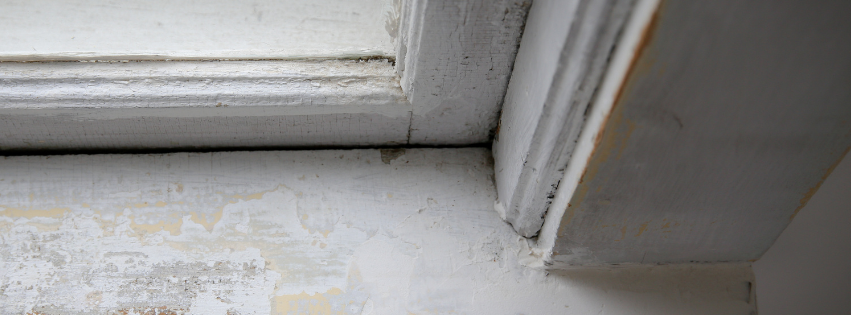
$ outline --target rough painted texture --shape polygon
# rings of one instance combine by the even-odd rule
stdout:
[[[119,1],[101,0],[27,0],[29,1],[0,1],[0,55],[0,60],[37,60],[124,59],[139,60],[186,59],[254,59],[324,57],[394,56],[393,34],[387,26],[395,24],[391,17],[395,11],[390,0],[340,0],[306,1],[291,0],[277,1],[263,0],[249,1],[227,0],[205,1],[176,0]]]
[[[100,63],[76,62],[46,63],[0,63],[0,149],[94,149],[267,147],[337,145],[394,145],[407,143],[411,107],[399,86],[398,79],[390,62],[376,61],[272,61],[158,62]]]
[[[597,87],[633,1],[537,1],[532,6],[503,107],[499,133],[493,143],[499,201],[497,208],[521,235],[531,237],[537,235],[544,221],[544,215],[558,187],[584,121],[586,110]]]
[[[410,142],[414,144],[468,144],[488,142],[496,125],[521,35],[529,3],[518,0],[501,0],[497,1],[469,0],[459,1],[434,0],[430,1],[410,1],[406,8],[401,37],[405,44],[397,50],[402,88],[413,105],[413,113]]]
[[[663,3],[601,132],[597,137],[595,149],[561,220],[553,255],[556,264],[653,263],[695,261],[745,261],[759,258],[819,187],[822,182],[851,147],[851,91],[847,88],[851,82],[851,43],[847,42],[851,23],[842,13],[851,9],[848,2],[833,2],[816,5],[804,2],[672,1]]]
[[[659,266],[644,268],[572,270],[547,275],[544,271],[520,267],[517,254],[529,248],[491,209],[495,196],[489,152],[483,149],[410,150],[380,150],[222,153],[150,155],[101,155],[6,157],[0,163],[0,314],[423,314],[751,314],[755,311],[750,287],[753,280],[749,265]]]

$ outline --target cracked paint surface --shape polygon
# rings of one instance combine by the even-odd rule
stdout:
[[[707,313],[747,314],[754,308],[750,296],[739,289],[752,279],[749,266],[689,267],[655,267],[638,270],[596,270],[548,275],[545,271],[525,268],[518,263],[518,253],[529,248],[491,208],[495,199],[490,152],[484,149],[408,149],[386,163],[380,150],[201,153],[181,153],[161,155],[88,155],[45,157],[5,157],[0,165],[0,314],[491,314],[597,314],[654,314]]]

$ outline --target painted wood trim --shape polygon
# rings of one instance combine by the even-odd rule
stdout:
[[[610,53],[633,4],[632,0],[580,1],[576,3],[539,1],[533,5],[506,99],[500,126],[500,133],[493,144],[500,201],[496,206],[504,218],[524,237],[535,237],[540,230],[546,213],[573,152],[579,132],[586,118],[586,111],[599,85],[603,71],[609,64]],[[573,17],[564,25],[565,10]],[[555,27],[561,28],[563,33],[556,33]],[[547,56],[558,56],[546,62]]]
[[[442,0],[409,0],[404,6],[400,38],[403,42],[397,52],[397,63],[401,76],[401,85],[413,107],[410,144],[446,144],[459,145],[489,142],[495,129],[530,3],[526,1],[506,0],[491,1],[481,0],[460,1]]]
[[[833,2],[815,6],[807,2],[747,1],[719,1],[705,2],[664,1],[656,13],[648,12],[639,27],[628,27],[637,48],[624,58],[616,57],[610,70],[620,69],[620,74],[608,76],[594,105],[557,196],[549,212],[538,245],[544,251],[551,249],[552,268],[594,265],[753,261],[759,258],[818,189],[851,148],[851,94],[847,88],[851,78],[851,45],[847,40],[851,24],[842,13],[851,9],[848,2]]]
[[[3,1],[0,5],[0,45],[0,61],[157,60],[232,60],[328,58],[353,58],[379,56],[389,58],[393,56],[393,29],[395,25],[393,0],[344,0],[302,1],[298,0],[216,1],[153,0],[145,1],[73,0],[64,1],[33,0],[29,1]]]
[[[618,41],[617,48],[613,55],[611,63],[606,72],[598,93],[591,106],[576,145],[571,155],[555,197],[547,213],[536,244],[537,249],[530,252],[531,256],[535,256],[541,264],[553,265],[552,257],[554,248],[557,241],[559,227],[566,214],[570,199],[575,192],[586,169],[599,137],[610,114],[622,85],[626,78],[632,65],[632,61],[639,52],[643,41],[658,9],[661,0],[638,0],[624,28],[624,33]],[[554,267],[567,267],[560,264]]]
[[[17,110],[48,110],[56,112],[77,109],[174,109],[174,115],[180,115],[181,110],[204,116],[272,114],[290,115],[375,113],[390,116],[409,116],[411,108],[400,88],[391,62],[386,60],[362,61],[330,60],[326,61],[234,61],[200,62],[114,62],[0,63],[0,111],[8,113]],[[193,111],[193,109],[217,109],[214,111]]]
[[[0,118],[10,123],[23,124],[32,128],[0,130],[16,141],[0,142],[0,149],[78,148],[63,138],[44,138],[44,134],[70,133],[72,138],[87,137],[94,133],[113,140],[81,141],[82,149],[124,147],[143,148],[179,148],[185,145],[154,145],[158,136],[160,143],[169,143],[172,131],[163,131],[160,124],[178,124],[177,129],[208,136],[202,141],[192,137],[177,142],[200,142],[199,148],[227,148],[239,141],[240,147],[355,146],[395,145],[403,144],[458,145],[490,142],[501,106],[529,3],[504,0],[494,3],[481,0],[461,2],[449,1],[392,1],[393,10],[387,16],[386,31],[393,35],[397,54],[395,79],[387,65],[353,66],[351,61],[270,61],[256,60],[234,61],[181,61],[140,63],[131,61],[161,58],[141,55],[120,56],[128,62],[66,63],[0,63],[1,92],[6,97],[0,104]],[[118,131],[103,119],[124,119],[119,125],[131,124],[134,131]],[[224,122],[209,124],[204,119],[226,120],[232,117],[240,121],[241,126],[231,126]],[[253,136],[268,139],[256,143],[242,140],[252,137],[252,128],[257,129]],[[91,119],[101,125],[94,127],[78,122]],[[149,137],[144,141],[124,143],[136,136]],[[274,122],[264,122],[258,117],[277,117]],[[233,127],[242,128],[238,135],[227,132]],[[56,122],[44,117],[64,117]],[[44,142],[53,142],[52,146],[37,145]],[[49,126],[54,130],[39,130]]]
[[[400,87],[392,63],[385,60],[365,61],[328,60],[323,61],[129,62],[124,63],[84,62],[36,63],[0,63],[0,131],[4,136],[0,143],[2,150],[95,149],[292,147],[326,145],[341,146],[388,145],[407,144],[411,107]]]

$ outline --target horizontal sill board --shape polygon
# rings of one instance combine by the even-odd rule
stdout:
[[[236,0],[212,1],[164,0],[136,1],[78,0],[53,1],[49,0],[0,1],[0,61],[108,60],[219,59],[255,59],[321,57],[335,58],[369,56],[394,56],[393,37],[388,30],[388,25],[395,25],[393,0],[329,0],[323,1],[273,0],[240,1]]]
[[[280,148],[295,147],[402,145],[407,143],[412,109],[400,87],[392,63],[385,61],[327,60],[323,61],[227,61],[203,62],[98,62],[0,63],[0,151],[19,150],[140,150],[148,149]]]
[[[68,62],[48,63],[0,63],[0,113],[27,115],[78,115],[87,119],[129,117],[144,115],[163,117],[181,117],[297,115],[372,113],[395,117],[408,115],[411,109],[400,87],[392,65],[385,61],[330,61],[229,61],[207,62],[143,62],[109,63]]]

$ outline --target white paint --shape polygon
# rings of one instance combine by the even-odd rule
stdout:
[[[270,61],[156,62],[91,63],[85,62],[37,63],[0,63],[0,112],[16,114],[41,114],[33,109],[46,110],[43,115],[65,114],[78,116],[82,119],[109,119],[138,116],[136,109],[168,109],[152,116],[173,117],[263,116],[274,115],[377,114],[392,117],[410,117],[411,108],[400,88],[392,65],[385,60],[363,61],[329,60],[325,61]],[[117,111],[82,112],[78,109],[122,109]]]
[[[753,264],[753,270],[756,277],[756,290],[760,314],[765,315],[798,314],[810,313],[817,314],[842,314],[851,308],[851,301],[847,298],[851,288],[851,270],[847,267],[851,257],[851,239],[849,235],[848,224],[851,220],[851,195],[847,194],[851,186],[851,159],[846,155],[842,162],[836,167],[805,207],[799,212],[767,252]]]
[[[6,157],[0,163],[0,313],[84,314],[122,312],[141,314],[159,307],[178,314],[277,314],[289,312],[315,314],[520,314],[751,314],[755,309],[747,286],[753,279],[748,265],[657,266],[636,268],[570,270],[552,274],[519,266],[516,256],[526,243],[490,209],[495,199],[489,151],[482,149],[416,149],[400,155],[378,150],[331,151],[255,152],[149,155],[102,155]]]
[[[563,175],[585,118],[585,113],[600,82],[614,45],[633,3],[632,1],[536,1],[531,10],[503,107],[499,132],[493,144],[500,203],[504,209],[507,219],[522,236],[531,237],[537,235],[543,223],[544,215]]]
[[[618,92],[628,73],[631,62],[638,50],[641,39],[659,4],[659,0],[638,0],[624,29],[624,33],[618,42],[617,47],[594,102],[591,106],[581,132],[553,201],[546,214],[545,220],[538,238],[537,248],[529,254],[539,258],[545,262],[549,261],[563,215],[593,152],[597,135],[601,132],[614,104]]]
[[[489,1],[479,0],[454,1],[440,0],[412,0],[404,5],[400,38],[402,42],[397,50],[397,62],[401,77],[401,85],[413,106],[411,144],[448,144],[459,145],[489,142],[497,121],[519,43],[529,3],[510,0]]]
[[[215,59],[261,59],[328,58],[395,55],[392,39],[397,35],[389,32],[395,21],[390,17],[396,13],[391,0],[262,1],[249,1],[219,0],[215,1],[163,0],[133,1],[87,0],[58,1],[40,0],[36,1],[3,1],[0,5],[0,29],[4,30],[0,36],[0,60],[69,60],[108,59],[112,60]]]
[[[634,53],[630,42],[615,47],[629,50],[629,58],[614,57],[613,70],[631,61],[628,78],[610,72],[597,98],[603,101],[592,106],[588,125],[579,143],[594,152],[577,150],[568,172],[574,174],[561,182],[579,187],[563,191],[571,199],[558,201],[560,211],[569,202],[559,224],[552,258],[553,266],[638,263],[649,264],[700,262],[743,262],[758,259],[817,190],[826,175],[851,147],[848,123],[851,119],[851,93],[835,84],[851,81],[851,41],[851,21],[839,12],[851,11],[851,2],[832,2],[818,7],[797,2],[716,0],[712,1],[672,1],[661,3],[650,24],[629,25],[625,31],[644,34],[626,38],[641,39],[640,52]],[[609,110],[612,99],[618,102]]]
[[[0,63],[0,133],[7,135],[0,143],[4,149],[81,149],[223,147],[268,147],[318,145],[390,145],[407,143],[411,112],[411,106],[399,87],[398,79],[391,64],[383,60],[365,61],[328,60],[324,61],[254,61],[85,63],[77,62],[43,63]]]
[[[152,0],[145,2],[119,3],[97,0],[76,0],[47,5],[41,1],[0,3],[0,26],[10,31],[0,34],[0,60],[71,60],[100,61],[95,63],[0,63],[0,135],[0,150],[60,150],[280,148],[330,146],[391,146],[405,144],[469,144],[490,142],[529,5],[525,2],[435,1],[366,0],[360,1],[223,1],[205,2]],[[386,61],[357,65],[343,61],[304,61],[313,59],[375,57],[399,58],[395,74]]]
[[[512,206],[512,198],[517,188],[525,160],[549,90],[559,62],[560,52],[571,28],[571,22],[575,19],[576,7],[580,1],[536,1],[530,9],[524,30],[524,34],[517,56],[500,118],[500,129],[494,140],[493,146],[495,165],[495,176],[500,203],[495,207],[505,220],[507,208]]]

